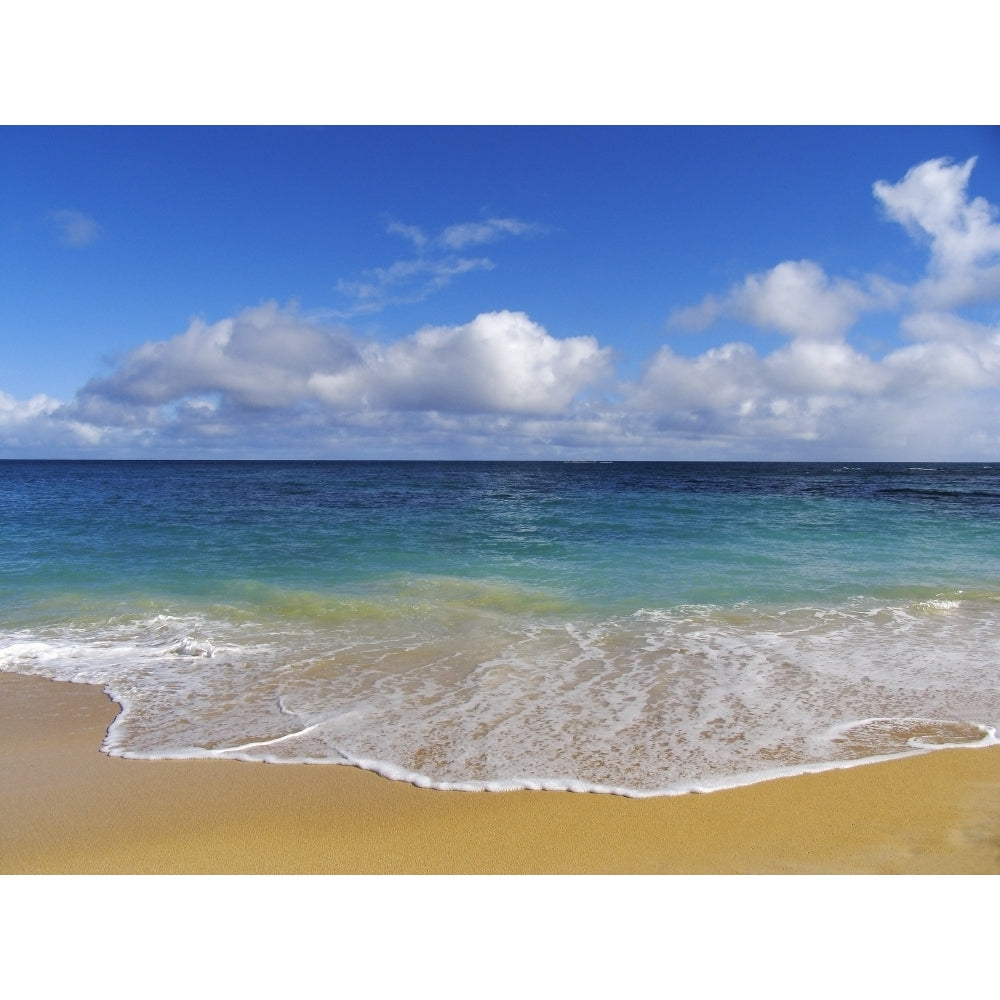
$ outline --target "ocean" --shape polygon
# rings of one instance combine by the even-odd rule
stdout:
[[[1000,701],[1000,465],[936,464],[743,463],[16,461],[0,461],[0,670],[100,685],[123,709],[104,738],[105,753],[136,758],[224,757],[292,764],[347,764],[440,790],[564,789],[648,796],[700,791],[947,747],[995,744]]]

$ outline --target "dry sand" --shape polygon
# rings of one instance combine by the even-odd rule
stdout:
[[[784,779],[709,794],[640,800],[604,795],[541,792],[465,793],[420,789],[345,766],[270,765],[216,760],[139,761],[110,758],[99,752],[100,741],[118,709],[97,688],[0,673],[0,872],[5,873],[908,873],[1000,873],[1000,748],[949,750],[874,765]]]

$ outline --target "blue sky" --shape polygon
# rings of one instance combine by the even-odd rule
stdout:
[[[0,128],[0,457],[399,457],[797,459],[997,459],[1000,451],[1000,129],[983,127],[486,127]]]

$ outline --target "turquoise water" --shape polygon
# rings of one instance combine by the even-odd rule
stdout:
[[[124,709],[104,742],[108,753],[141,757],[228,756],[276,761],[348,763],[440,788],[569,788],[646,795],[727,786],[770,776],[955,745],[989,744],[1000,715],[1000,466],[689,463],[47,462],[0,462],[3,555],[0,576],[0,669],[100,684]]]

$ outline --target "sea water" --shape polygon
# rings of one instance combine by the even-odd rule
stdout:
[[[939,464],[380,462],[88,462],[0,461],[0,670],[101,685],[122,709],[103,742],[108,754],[142,758],[221,757],[288,763],[352,764],[390,777],[443,789],[549,788],[656,795],[737,785],[769,777],[957,746],[994,744],[1000,709],[1000,466]]]

